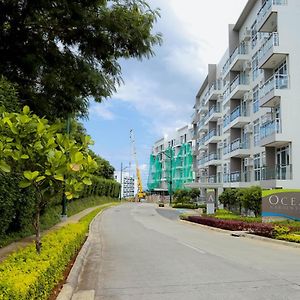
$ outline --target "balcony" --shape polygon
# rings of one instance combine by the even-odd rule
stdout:
[[[249,60],[249,54],[248,56],[249,51],[248,46],[243,43],[238,46],[232,54],[230,60],[230,67],[229,67],[231,71],[243,71],[244,66],[245,62]]]
[[[280,9],[281,6],[283,6],[287,5],[287,0],[266,0],[259,11],[257,15],[257,30],[263,32],[272,32],[277,26],[277,14]]]
[[[206,145],[210,143],[216,143],[220,141],[221,140],[221,136],[220,135],[216,130],[217,129],[214,129],[210,130],[208,134],[204,137],[204,144]]]
[[[274,67],[279,65],[285,58],[287,54],[281,53],[280,54],[279,45],[279,36],[277,32],[273,32],[265,42],[262,46],[259,51],[258,58],[258,67],[264,69],[274,69]]]
[[[221,165],[222,163],[222,161],[219,155],[215,152],[212,152],[214,153],[210,153],[207,157],[206,155],[206,160],[204,164],[204,166],[215,165]]]
[[[284,93],[283,90],[288,89],[289,83],[289,78],[287,74],[275,74],[272,76],[261,86],[260,91],[260,106],[263,107],[272,107],[277,106],[283,93]]]
[[[269,188],[282,187],[283,182],[287,180],[292,180],[293,178],[293,169],[291,164],[285,165],[286,164],[277,165],[279,164],[272,166],[265,166],[260,168],[260,184],[262,188]]]
[[[264,124],[260,127],[260,140],[259,145],[262,147],[266,146],[271,147],[278,147],[283,145],[289,142],[289,141],[286,136],[285,137],[282,133],[281,124],[281,120],[280,119],[276,119],[276,120],[271,121]]]
[[[220,111],[220,108],[216,106],[212,106],[209,110],[209,111],[205,117],[204,121],[205,123],[206,124],[211,121],[216,121],[220,118],[221,118],[222,115]]]
[[[250,183],[252,179],[252,175],[250,171],[244,172],[238,171],[234,171],[236,172],[233,172],[226,174],[223,175],[223,179],[224,183]]]
[[[221,187],[221,180],[220,176],[216,175],[212,175],[208,176],[201,176],[199,179],[200,187]]]
[[[206,95],[205,96],[205,104],[207,104],[209,100],[217,100],[219,96],[220,94],[221,96],[221,83],[219,81],[215,81],[210,87]]]
[[[250,89],[249,86],[249,78],[246,76],[237,75],[232,81],[229,86],[225,91],[223,95],[223,103],[224,105],[228,103],[228,99],[229,101],[231,98],[235,99],[239,99]]]
[[[229,71],[243,71],[243,67],[245,62],[249,60],[249,50],[248,46],[244,43],[241,43],[233,52],[229,58],[228,58],[223,67],[222,72],[223,77],[227,77],[226,76]]]
[[[231,112],[230,117],[230,127],[237,128],[241,128],[243,127],[250,122],[250,118],[247,110],[242,108],[241,106],[238,106]]]
[[[224,159],[228,159],[232,157],[242,158],[250,156],[250,143],[248,140],[244,141],[243,141],[239,138],[237,138],[225,147],[224,147],[223,151]]]

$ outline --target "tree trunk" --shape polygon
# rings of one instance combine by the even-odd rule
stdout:
[[[35,239],[36,250],[39,255],[41,251],[42,242],[41,244],[40,224],[40,211],[39,208],[36,212],[34,224],[36,238]]]

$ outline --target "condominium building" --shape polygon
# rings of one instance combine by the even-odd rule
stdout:
[[[300,92],[300,40],[297,35],[300,13],[300,0],[249,0],[234,26],[229,24],[229,46],[219,64],[208,65],[208,73],[196,96],[195,111],[193,119],[195,147],[195,160],[194,165],[196,177],[195,182],[191,186],[200,187],[204,192],[208,189],[214,189],[218,193],[222,192],[225,187],[247,187],[253,185],[259,185],[264,188],[299,188],[300,182],[300,135],[297,126],[299,118],[300,108],[299,96]]]
[[[133,175],[128,172],[115,171],[114,173],[114,177],[117,182],[121,183],[121,197],[124,198],[133,198],[137,193],[137,181],[134,177]]]
[[[191,125],[187,125],[175,131],[171,134],[162,138],[155,142],[150,157],[150,163],[148,181],[148,187],[149,191],[168,192],[172,187],[172,191],[183,188],[185,183],[193,182],[194,178],[193,169],[193,128]]]

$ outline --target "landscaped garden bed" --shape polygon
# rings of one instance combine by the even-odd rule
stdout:
[[[4,261],[0,265],[0,299],[6,300],[39,299],[47,299],[55,285],[62,279],[66,267],[82,245],[86,237],[88,231],[89,225],[92,220],[103,208],[98,208],[83,218],[77,224],[70,224],[60,229],[45,235],[42,239],[42,249],[40,255],[36,252],[34,244],[22,249],[11,255]]]

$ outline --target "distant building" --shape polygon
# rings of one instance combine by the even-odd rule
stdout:
[[[121,191],[121,197],[124,198],[132,198],[136,195],[137,191],[137,182],[133,175],[128,172],[122,172],[122,184],[121,181],[121,172],[119,171],[115,171],[114,173],[114,177],[117,182],[121,183],[122,188]]]
[[[190,183],[194,181],[193,164],[193,147],[192,145],[193,129],[192,125],[187,125],[175,131],[171,134],[155,142],[150,157],[150,163],[148,181],[148,189],[151,191],[164,192],[170,191],[171,186],[172,184],[172,191],[183,188],[186,183]]]

